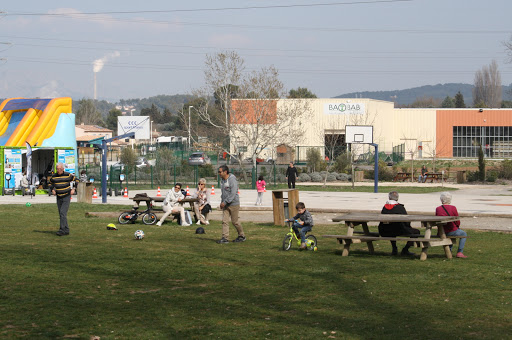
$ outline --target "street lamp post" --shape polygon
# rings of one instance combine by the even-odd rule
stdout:
[[[153,121],[150,121],[150,147],[152,144],[152,129]]]
[[[190,151],[191,141],[191,113],[190,109],[194,107],[193,106],[189,106],[188,111],[189,109],[189,115],[188,132],[188,147]]]

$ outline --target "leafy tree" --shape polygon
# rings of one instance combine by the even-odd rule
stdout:
[[[290,90],[288,95],[287,98],[317,98],[317,96],[311,92],[311,91],[306,88],[302,88],[300,87],[296,89],[298,90],[292,89]]]
[[[412,108],[435,108],[440,107],[441,103],[441,100],[433,97],[429,97],[423,96],[424,97],[419,97],[409,106]]]
[[[158,109],[155,104],[152,104],[150,108],[143,108],[140,115],[143,116],[149,116],[151,121],[152,120],[155,123],[162,123],[163,121],[162,115]]]
[[[342,153],[336,157],[335,161],[332,169],[337,172],[340,173],[347,173],[351,166],[351,155],[346,153]]]
[[[118,123],[118,117],[122,115],[122,113],[119,109],[113,108],[109,111],[108,117],[107,115],[106,120],[106,127],[114,131],[114,136],[115,134],[116,136],[115,131],[117,131]]]
[[[126,167],[124,172],[129,173],[132,168],[134,167],[137,157],[135,151],[129,147],[126,147],[122,149],[120,159],[122,164],[123,163]]]
[[[458,108],[465,108],[466,106],[464,101],[464,97],[460,91],[458,91],[458,92],[455,96],[455,107]]]
[[[316,148],[310,148],[306,151],[306,155],[307,165],[312,172],[319,170],[322,166],[321,164],[323,160],[319,150]]]
[[[484,181],[485,179],[485,161],[484,157],[483,146],[481,145],[479,146],[478,155],[478,169],[479,167],[478,176],[479,180]]]
[[[502,94],[501,76],[498,67],[497,63],[494,59],[489,66],[483,66],[481,70],[478,70],[475,74],[473,93],[473,103],[475,107],[482,102],[484,103],[484,107],[493,108],[498,108],[501,106]]]
[[[454,99],[449,96],[447,96],[443,101],[441,105],[442,108],[455,108],[455,103]]]
[[[502,101],[501,108],[512,108],[512,101],[504,101],[506,100]]]
[[[76,124],[95,125],[103,125],[103,122],[101,114],[96,108],[93,99],[86,99],[84,98],[78,102],[78,108],[75,113],[76,113]]]

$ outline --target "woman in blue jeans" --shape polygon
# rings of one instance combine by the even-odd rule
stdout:
[[[448,192],[444,192],[440,194],[440,198],[442,205],[436,208],[436,216],[459,216],[458,212],[455,206],[451,205],[452,195]],[[467,233],[459,228],[460,226],[460,221],[455,221],[447,223],[443,226],[446,236],[467,236]],[[460,238],[459,243],[458,250],[456,256],[458,258],[468,258],[463,253],[464,248],[466,240],[466,238]],[[453,248],[450,244],[450,250]]]

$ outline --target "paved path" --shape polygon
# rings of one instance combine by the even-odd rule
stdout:
[[[453,198],[452,202],[457,208],[462,218],[462,225],[466,228],[512,231],[512,190],[511,186],[495,185],[458,185],[450,183],[444,186],[460,189],[452,192]],[[331,218],[348,211],[374,211],[379,212],[387,199],[387,192],[369,193],[300,191],[300,198],[314,214],[317,223],[331,223]],[[254,207],[257,195],[255,190],[240,190],[241,207],[245,210],[249,209],[257,211],[246,211],[241,214],[243,219],[266,222],[272,222],[272,196],[270,191],[264,194],[262,207]],[[423,194],[401,194],[399,201],[404,204],[409,213],[425,213],[432,214],[440,203],[439,197],[440,193],[427,193]],[[0,204],[51,203],[55,203],[55,198],[44,195],[39,195],[33,198],[20,196],[0,196]],[[120,204],[129,207],[133,204],[131,199],[120,197],[107,197],[107,204]],[[129,196],[133,197],[136,193],[146,192],[149,196],[156,196],[156,189],[131,191]],[[216,195],[212,197],[212,207],[217,207],[220,202],[220,190],[216,190]],[[395,186],[420,185],[416,183],[380,183],[380,186]],[[101,204],[101,199],[94,199],[93,203]],[[439,184],[421,184],[428,186],[439,186]],[[373,186],[373,183],[356,184]],[[167,192],[167,188],[162,191],[163,196]],[[76,195],[72,201],[76,203]],[[216,218],[215,212],[212,217]]]

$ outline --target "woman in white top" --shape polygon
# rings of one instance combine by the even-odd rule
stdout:
[[[163,222],[170,214],[174,214],[179,213],[181,218],[181,226],[190,226],[190,224],[186,223],[185,214],[184,208],[179,202],[184,199],[184,195],[182,194],[181,189],[182,185],[180,183],[176,183],[173,189],[169,190],[164,200],[163,207],[164,214],[163,216],[156,225],[161,226]]]

